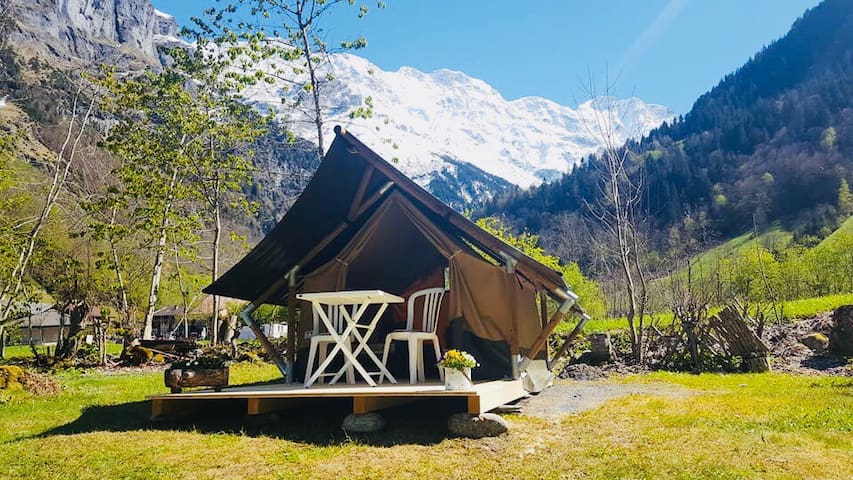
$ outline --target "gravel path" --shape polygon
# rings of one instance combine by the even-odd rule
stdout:
[[[619,384],[602,381],[558,381],[550,388],[537,395],[529,397],[520,402],[522,414],[547,418],[561,415],[581,412],[599,407],[607,401],[629,395],[638,394],[671,397],[684,397],[694,394],[694,391],[680,386],[664,384]]]

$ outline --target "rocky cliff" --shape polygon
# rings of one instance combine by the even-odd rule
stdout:
[[[16,28],[12,31],[11,41],[16,50],[49,58],[55,58],[70,63],[80,62],[121,63],[132,61],[153,64],[160,63],[159,46],[179,42],[178,34],[179,28],[174,18],[154,9],[149,0],[11,0]]]

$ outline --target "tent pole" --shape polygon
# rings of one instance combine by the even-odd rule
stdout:
[[[565,299],[563,302],[539,335],[531,347],[527,354],[521,361],[519,367],[521,371],[524,371],[538,354],[546,343],[550,335],[559,323],[569,312],[573,305],[577,302],[578,296],[569,290],[563,291],[558,291],[554,292]]]
[[[514,292],[514,286],[513,282],[517,260],[502,250],[499,254],[504,261],[505,279],[511,293],[511,310],[512,327],[510,341],[510,355],[511,373],[512,379],[517,379],[520,377],[519,364],[520,351],[518,335],[518,325],[517,298]]]
[[[575,327],[565,339],[562,345],[550,360],[552,364],[557,361],[565,355],[576,337],[578,336],[587,322],[591,318],[585,314],[580,314],[581,319]]]
[[[296,274],[299,268],[297,264],[288,274],[288,281],[289,285],[288,296],[288,310],[287,333],[287,371],[286,378],[288,383],[294,383],[294,369],[296,353],[297,333],[298,332],[296,318]]]
[[[285,362],[266,336],[260,327],[251,316],[252,312],[263,302],[261,300],[256,306],[256,302],[251,302],[240,312],[239,317],[248,325],[255,335],[261,342],[270,357],[276,365],[283,376],[287,376],[287,366]]]
[[[256,310],[258,306],[264,303],[278,293],[283,287],[288,280],[287,276],[281,278],[271,285],[259,296],[253,301],[248,304],[239,314],[244,323],[249,326],[255,335],[260,341],[267,353],[273,361],[283,376],[287,376],[287,364],[280,354],[271,343],[255,320],[253,319],[251,314]],[[293,268],[298,269],[298,266]]]
[[[540,326],[544,329],[547,324],[548,320],[548,313],[547,296],[544,289],[539,292],[540,306]],[[549,345],[546,341],[545,350],[546,348],[546,359],[550,359],[549,349]],[[549,361],[548,365],[550,368],[550,360]]]

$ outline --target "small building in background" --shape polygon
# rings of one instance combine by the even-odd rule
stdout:
[[[58,343],[61,326],[64,333],[67,334],[71,324],[71,316],[67,313],[63,315],[60,309],[57,305],[49,303],[32,303],[21,305],[11,323],[18,326],[22,344],[49,345]],[[98,307],[92,307],[83,323],[84,329],[94,322],[102,319],[102,309]]]
[[[261,325],[261,328],[264,334],[267,338],[274,339],[283,338],[287,336],[287,325],[282,323],[270,323]],[[243,326],[237,339],[244,340],[253,340],[257,338],[249,326]]]
[[[214,298],[212,295],[208,295],[199,302],[191,304],[185,317],[183,306],[179,305],[166,306],[154,312],[153,319],[153,334],[156,339],[205,339],[209,337],[212,326]],[[229,317],[228,305],[238,300],[225,297],[219,297],[220,305],[218,316],[221,322],[227,322]],[[183,322],[186,317],[186,324]]]

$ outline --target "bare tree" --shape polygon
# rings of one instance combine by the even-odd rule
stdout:
[[[17,255],[17,261],[7,278],[2,279],[0,287],[0,336],[2,336],[4,327],[7,322],[15,300],[21,291],[26,273],[36,248],[38,239],[60,197],[66,190],[66,184],[73,164],[77,155],[81,140],[88,127],[96,102],[96,95],[91,95],[87,102],[85,92],[85,85],[81,80],[73,97],[68,126],[62,146],[53,159],[47,166],[50,174],[50,180],[40,212],[32,221],[32,226],[27,234]]]
[[[648,302],[647,279],[641,256],[645,243],[639,226],[638,211],[643,189],[641,176],[628,170],[632,163],[632,152],[625,140],[637,133],[637,125],[625,125],[629,112],[619,112],[616,99],[612,95],[612,86],[607,83],[602,96],[597,96],[594,82],[590,79],[587,93],[591,100],[591,110],[579,109],[582,124],[588,134],[595,138],[600,148],[593,158],[598,164],[600,173],[599,198],[593,202],[587,202],[588,216],[598,227],[599,234],[594,239],[595,247],[614,263],[625,294],[626,307],[625,311],[634,360],[641,364],[644,360],[644,333],[646,310]]]
[[[700,353],[699,329],[707,323],[710,304],[713,297],[713,288],[705,282],[695,282],[693,278],[693,266],[690,260],[687,261],[686,277],[675,270],[668,276],[664,292],[665,302],[668,308],[672,310],[674,316],[687,338],[687,344],[693,364],[694,373],[702,372],[702,361]]]

